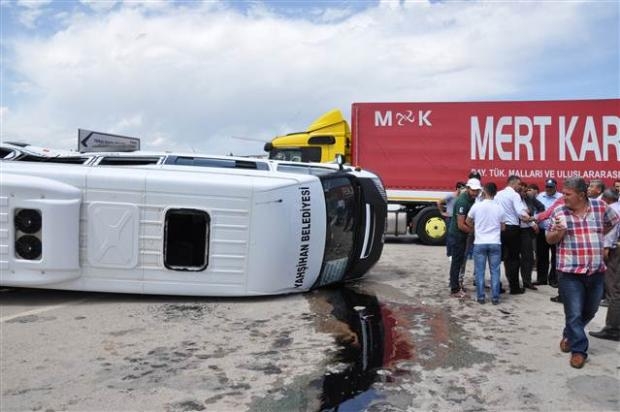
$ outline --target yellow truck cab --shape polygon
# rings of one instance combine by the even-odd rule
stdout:
[[[351,142],[351,131],[340,110],[333,110],[323,115],[313,122],[306,131],[293,133],[275,137],[272,141],[265,144],[265,151],[269,153],[269,159],[305,162],[332,162],[339,155],[344,155],[347,163],[351,162],[350,146]]]

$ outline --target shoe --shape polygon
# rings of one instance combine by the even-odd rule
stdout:
[[[477,302],[480,304],[484,304],[486,303],[484,298],[480,299],[477,299]]]
[[[570,344],[567,338],[562,338],[561,342],[560,343],[560,350],[565,353],[571,352],[570,351]]]
[[[538,288],[532,284],[527,284],[529,285],[525,285],[525,288],[533,290],[538,290]]]
[[[451,297],[457,298],[461,299],[465,297],[467,295],[461,290],[459,290],[459,291],[451,293]]]
[[[511,290],[510,293],[512,295],[524,294],[525,292],[526,291],[522,288],[518,288],[520,289]]]
[[[498,299],[494,299],[493,301],[492,299],[492,303],[493,305],[497,305],[499,304],[499,300]]]
[[[539,286],[543,285],[547,285],[549,283],[546,281],[537,281],[533,282],[533,285]]]
[[[549,285],[553,288],[558,288],[558,283],[556,282],[549,282]]]
[[[502,287],[500,287],[500,294],[502,294],[506,293],[506,290]]]
[[[550,299],[551,302],[560,303],[562,303],[562,301],[559,295],[558,296],[552,297]]]
[[[604,307],[608,307],[609,305],[609,303],[607,299],[602,299],[600,302],[599,306]]]
[[[611,331],[606,328],[604,328],[600,331],[596,332],[591,331],[590,330],[589,335],[594,337],[596,338],[609,340],[616,341],[620,341],[620,332],[615,333]]]
[[[573,353],[571,356],[570,361],[570,365],[574,368],[575,368],[579,369],[583,367],[586,361],[586,356],[580,353]]]

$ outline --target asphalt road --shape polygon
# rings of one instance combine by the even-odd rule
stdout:
[[[449,297],[447,282],[448,264],[443,248],[400,242],[387,244],[381,261],[364,280],[341,288],[331,288],[305,294],[263,298],[233,299],[102,294],[25,289],[0,289],[0,411],[117,411],[121,410],[210,411],[313,411],[317,410],[370,411],[466,410],[589,411],[620,410],[620,344],[591,338],[589,360],[581,371],[571,368],[558,347],[563,321],[562,306],[548,301],[556,290],[546,286],[519,296],[503,296],[500,306],[480,305],[471,297],[461,300]],[[602,307],[589,328],[596,330],[602,327],[606,309]],[[471,264],[466,281],[471,284]]]

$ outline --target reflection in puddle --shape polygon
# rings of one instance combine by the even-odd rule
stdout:
[[[442,368],[460,369],[478,363],[490,361],[492,357],[472,347],[465,332],[459,322],[451,321],[449,313],[443,307],[379,301],[376,296],[357,292],[346,288],[323,290],[310,299],[311,310],[322,315],[317,327],[320,331],[333,334],[339,347],[338,351],[318,385],[321,389],[320,410],[358,411],[366,409],[372,405],[379,403],[391,405],[395,399],[386,399],[386,389],[397,388],[402,384],[414,384],[420,377],[421,371]]]
[[[370,387],[375,382],[381,380],[390,381],[390,374],[384,369],[393,367],[396,361],[411,359],[413,355],[413,345],[408,335],[407,328],[399,327],[398,315],[385,305],[381,305],[375,296],[358,293],[349,289],[342,288],[325,291],[326,300],[333,308],[331,312],[334,318],[319,327],[335,333],[340,349],[334,360],[335,364],[329,367],[323,378],[321,404],[320,410],[362,410],[374,400],[382,396]]]

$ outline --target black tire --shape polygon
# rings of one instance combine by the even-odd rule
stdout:
[[[446,222],[440,212],[435,208],[428,208],[422,210],[417,218],[416,233],[421,242],[428,245],[445,245],[447,230]]]

